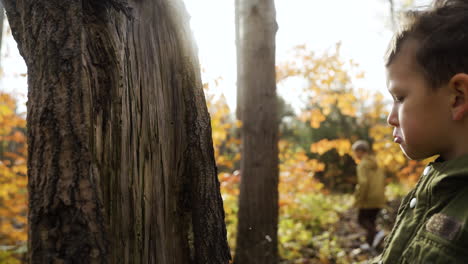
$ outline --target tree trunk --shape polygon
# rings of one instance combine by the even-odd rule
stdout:
[[[235,258],[234,262],[238,264],[273,264],[278,262],[277,236],[278,212],[278,129],[275,65],[275,36],[277,29],[275,17],[275,9],[273,0],[243,0],[240,7],[241,49],[241,72],[243,89],[242,138],[241,181],[240,188],[238,230]]]
[[[203,93],[196,50],[193,44],[185,8],[180,0],[99,0],[3,0],[12,31],[28,67],[28,120],[29,232],[29,257],[31,263],[184,263],[227,263],[230,259],[211,137],[211,127]]]

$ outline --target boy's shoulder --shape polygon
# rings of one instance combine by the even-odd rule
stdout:
[[[440,245],[444,245],[445,251],[453,252],[454,255],[464,256],[463,259],[468,261],[468,256],[465,250],[468,245],[468,186],[463,186],[454,197],[449,200],[447,205],[443,207],[443,209],[437,213],[433,214],[427,221],[425,225],[425,230],[428,234],[427,236],[430,240],[431,244],[433,244],[434,240]]]
[[[434,214],[429,220],[426,228],[431,227],[431,224],[442,224],[446,226],[451,226],[455,229],[464,228],[468,228],[467,223],[468,225],[468,185],[465,185],[453,196],[438,214]]]
[[[389,243],[388,247],[388,251],[384,259],[384,263],[401,263],[403,258],[406,262],[403,263],[451,263],[455,264],[468,263],[468,254],[465,249],[468,247],[468,203],[466,202],[468,198],[468,185],[454,184],[450,182],[450,188],[441,188],[445,191],[433,195],[429,198],[423,194],[428,192],[423,188],[418,192],[413,193],[406,197],[404,203],[406,209],[397,228],[398,232]],[[422,175],[427,178],[423,179],[422,185],[431,181],[431,175]],[[400,247],[401,243],[407,243],[405,247]],[[448,187],[447,182],[442,185]],[[416,197],[418,202],[414,203]]]
[[[444,195],[444,193],[450,196],[455,195],[453,194],[458,193],[468,185],[468,154],[461,157],[453,160],[443,162],[438,160],[429,164],[425,169],[423,173],[422,177],[425,177],[425,174],[432,178],[428,187],[433,195]]]
[[[433,170],[433,178],[429,186],[434,208],[437,212],[429,217],[426,222],[424,228],[427,233],[429,238],[440,239],[441,243],[446,245],[446,248],[459,249],[468,247],[468,155],[455,160],[441,163],[435,163],[427,170]]]
[[[430,194],[435,206],[442,206],[445,214],[456,216],[461,221],[468,220],[468,194],[468,155],[454,160],[442,162],[433,162],[426,167],[426,172],[430,178],[427,186],[427,190]],[[423,172],[423,177],[425,177]]]
[[[365,168],[372,168],[377,166],[377,163],[375,157],[371,155],[368,155],[364,157],[358,165],[359,166]]]

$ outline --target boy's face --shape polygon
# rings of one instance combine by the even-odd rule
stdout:
[[[357,150],[353,152],[355,153],[354,154],[356,158],[356,159],[361,160],[363,158],[366,153],[365,151],[361,150]]]
[[[387,81],[388,89],[394,100],[392,110],[387,119],[388,123],[394,127],[393,137],[395,142],[399,144],[402,150],[407,157],[411,159],[423,159],[438,154],[442,154],[447,152],[446,142],[451,119],[449,90],[445,87],[440,87],[435,90],[430,87],[418,67],[415,60],[415,53],[417,49],[417,42],[408,40],[403,45],[399,53],[387,69]]]

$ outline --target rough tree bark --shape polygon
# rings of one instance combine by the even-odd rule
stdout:
[[[243,96],[242,105],[242,149],[240,195],[239,200],[239,216],[237,242],[234,262],[238,264],[273,264],[278,262],[277,234],[278,214],[278,125],[275,68],[275,37],[277,29],[274,0],[242,0],[239,8],[240,46],[241,53],[240,58],[241,63],[240,72]]]
[[[230,256],[227,244],[223,210],[213,153],[210,122],[203,94],[196,51],[193,45],[186,12],[181,0],[3,0],[12,31],[28,67],[28,91],[27,116],[28,127],[29,255],[30,263],[184,263],[228,263]]]

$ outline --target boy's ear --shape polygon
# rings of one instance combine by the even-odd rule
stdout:
[[[465,117],[464,116],[468,114],[468,74],[462,73],[458,73],[452,77],[452,78],[449,82],[449,88],[453,94],[453,98],[451,106],[452,114],[452,119],[456,121],[461,120]]]

